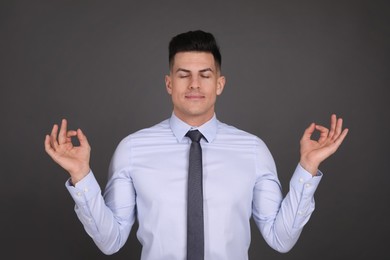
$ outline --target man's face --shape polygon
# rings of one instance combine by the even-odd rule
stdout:
[[[173,64],[169,74],[165,78],[167,92],[171,95],[172,99],[174,112],[180,119],[193,126],[198,126],[208,121],[214,114],[214,109],[217,95],[221,94],[225,84],[225,78],[220,76],[220,72],[217,68],[212,54],[204,52],[180,52],[175,55]]]

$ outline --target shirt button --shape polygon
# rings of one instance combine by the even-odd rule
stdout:
[[[84,188],[84,192],[88,192],[88,188]]]
[[[310,185],[312,184],[309,183],[305,184],[306,189],[307,188],[310,188],[312,186]]]
[[[82,196],[82,193],[80,192],[75,193],[78,195],[76,196]]]
[[[303,183],[304,182],[303,178],[300,178],[299,181],[301,183]]]
[[[298,213],[298,215],[302,215],[302,211],[299,210]]]

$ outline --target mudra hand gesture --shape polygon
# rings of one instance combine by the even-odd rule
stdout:
[[[63,168],[68,171],[71,177],[71,181],[73,185],[75,184],[89,173],[90,169],[89,163],[90,157],[90,151],[91,149],[86,137],[80,129],[74,130],[67,130],[67,120],[63,118],[60,130],[58,134],[58,125],[55,124],[53,127],[50,135],[46,135],[45,142],[45,149],[51,158]],[[73,146],[71,138],[77,136],[80,144],[79,146]]]
[[[339,147],[348,133],[348,129],[342,129],[343,120],[340,118],[337,119],[336,115],[332,113],[331,118],[330,130],[323,126],[312,123],[305,131],[300,141],[300,152],[301,156],[300,161],[301,166],[313,175],[317,173],[319,165],[322,162],[331,155],[336,152]],[[319,131],[320,135],[318,140],[312,140],[311,137],[315,130]]]

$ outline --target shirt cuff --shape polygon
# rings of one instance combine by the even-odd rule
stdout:
[[[101,190],[99,185],[92,171],[90,171],[84,178],[77,182],[75,186],[72,185],[69,178],[66,182],[65,186],[74,200],[77,205],[81,205],[85,204],[99,193],[101,193]]]
[[[313,195],[319,184],[323,176],[323,173],[319,170],[315,176],[314,176],[303,168],[300,164],[298,164],[294,173],[290,181],[290,185],[294,187],[297,190],[303,190],[305,195]]]

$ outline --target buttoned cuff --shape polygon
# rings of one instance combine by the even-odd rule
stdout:
[[[101,190],[99,185],[92,171],[90,171],[84,178],[77,182],[75,186],[72,185],[69,178],[66,182],[65,186],[74,200],[77,205],[83,205],[85,204],[99,193],[101,193]]]
[[[317,172],[316,176],[312,176],[308,171],[306,171],[299,163],[290,181],[290,192],[294,193],[298,200],[298,205],[295,219],[293,225],[294,228],[300,229],[306,224],[309,219],[311,214],[314,210],[315,205],[314,200],[314,194],[316,190],[323,175],[321,171]]]
[[[307,197],[305,198],[313,196],[322,178],[323,174],[321,171],[318,171],[316,175],[314,176],[303,168],[300,164],[298,164],[294,173],[290,181],[290,185],[296,190],[298,191],[302,191],[302,196]]]

